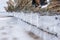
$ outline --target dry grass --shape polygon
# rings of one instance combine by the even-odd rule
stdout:
[[[34,8],[36,7],[32,7],[32,0],[17,0],[21,2],[18,2],[15,8],[12,6],[11,1],[8,5],[10,4],[11,5],[6,8],[5,9],[5,10],[10,11],[22,11],[20,10],[25,11],[23,10],[27,11],[31,11],[35,12],[46,11],[44,12],[49,11],[56,12],[60,12],[60,1],[56,0],[52,0],[49,6],[48,4],[48,7],[43,9],[42,9],[38,7]]]
[[[50,4],[47,9],[49,10],[47,11],[59,12],[60,12],[60,1],[56,0],[54,0],[56,1],[52,0]]]

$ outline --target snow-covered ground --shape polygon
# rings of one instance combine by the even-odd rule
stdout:
[[[9,1],[7,0],[0,0],[0,12],[4,12],[4,10],[5,12],[4,7],[7,6],[6,1]]]
[[[31,13],[33,12],[26,14],[28,13],[19,12],[21,13],[13,12],[11,13],[5,12],[4,7],[7,6],[6,3],[7,0],[0,0],[1,1],[0,6],[0,40],[35,40],[33,38],[28,35],[26,31],[30,31],[34,33],[42,38],[44,39],[42,40],[60,40],[60,16],[59,15],[57,16],[58,15],[54,16],[40,16],[40,15],[36,13]],[[42,31],[42,29],[43,29],[43,30]]]
[[[3,17],[5,18],[2,17],[3,20],[0,19],[0,40],[33,40],[33,38],[29,37],[22,27],[23,23],[22,25],[20,24],[19,26],[18,22],[18,19],[14,17],[5,17],[7,18]],[[19,21],[21,24],[22,22]]]
[[[33,14],[31,13],[31,14],[25,14],[22,12],[20,13],[13,12],[13,14],[12,13],[8,13],[6,12],[6,13],[1,13],[0,15],[3,15],[4,16],[5,15],[6,16],[8,17],[8,16],[13,16],[17,18],[12,18],[13,19],[9,18],[10,21],[9,22],[11,23],[9,25],[11,24],[11,25],[15,25],[16,24],[18,27],[17,28],[19,29],[22,28],[23,30],[25,30],[25,31],[30,31],[43,38],[44,40],[59,40],[60,39],[60,29],[59,28],[60,28],[60,22],[59,21],[60,21],[60,17],[59,16],[40,16],[39,15],[35,13],[35,14]],[[38,26],[39,28],[44,29],[45,31],[39,30],[39,29],[37,29]],[[15,30],[14,29],[13,30],[11,28],[10,31],[15,31],[15,30],[17,31],[16,29]],[[31,25],[36,25],[36,27],[33,26]],[[21,35],[19,33],[17,33],[18,35]],[[8,20],[8,18],[7,19],[5,18],[5,20]],[[11,33],[14,33],[14,32],[11,32]],[[13,35],[13,34],[10,34],[10,35]],[[21,20],[23,19],[24,21]],[[6,23],[6,21],[4,23]],[[26,21],[25,23],[24,21]],[[27,23],[28,21],[29,23]],[[30,25],[29,23],[31,23]],[[14,20],[16,20],[14,21]],[[11,22],[11,21],[13,21]],[[12,23],[14,23],[12,24]],[[18,23],[16,24],[16,23]],[[48,33],[48,32],[50,32]],[[53,33],[51,34],[51,33]],[[4,15],[3,14],[4,14]],[[10,19],[11,19],[11,20]],[[2,22],[3,23],[3,22]],[[18,25],[17,25],[18,24]],[[19,27],[20,27],[20,28]],[[18,31],[19,32],[19,31]],[[25,34],[25,33],[24,33]],[[16,35],[16,34],[15,34]]]

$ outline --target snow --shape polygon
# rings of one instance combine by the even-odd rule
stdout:
[[[17,17],[15,18],[14,19],[12,18],[12,20],[11,21],[9,21],[11,25],[12,25],[11,21],[14,22],[16,21],[16,23],[18,23],[18,25],[19,27],[17,27],[17,29],[13,29],[13,31],[15,31],[15,32],[13,32],[13,34],[11,35],[18,36],[18,38],[22,38],[19,36],[18,35],[20,35],[19,31],[17,32],[17,30],[19,30],[20,28],[22,28],[23,30],[25,30],[25,31],[30,31],[43,38],[44,40],[59,40],[60,37],[59,35],[60,35],[60,29],[59,29],[60,27],[59,26],[60,26],[60,22],[59,21],[60,21],[60,17],[59,16],[40,16],[38,14],[35,13],[35,14],[33,14],[31,13],[31,14],[25,14],[22,11],[21,13],[16,13],[16,12],[13,12],[13,14],[12,13],[8,13],[6,12],[6,13],[2,13],[2,14],[0,14],[0,15],[3,15],[4,16],[5,15],[5,16],[14,16],[14,17]],[[20,19],[22,19],[32,24],[37,25],[37,27],[39,27],[49,32],[54,33],[54,34],[57,33],[58,37],[55,36],[50,34],[48,34],[22,21]],[[14,34],[15,32],[17,32],[16,34]],[[18,21],[16,21],[18,19]],[[18,34],[18,35],[15,35]],[[3,15],[3,14],[5,14]],[[18,18],[16,19],[16,18]],[[56,18],[58,18],[56,19]],[[14,21],[14,20],[16,20]],[[19,27],[21,27],[19,28]],[[49,28],[47,29],[47,28]],[[10,31],[12,31],[10,30]],[[10,20],[10,19],[9,19]],[[15,24],[15,23],[14,23]],[[21,26],[20,26],[21,25]],[[14,28],[15,28],[15,27]],[[23,33],[22,33],[23,34]],[[24,34],[25,34],[25,33]]]
[[[56,16],[58,15],[54,16],[40,16],[40,15],[36,13],[31,13],[33,12],[26,14],[28,13],[19,12],[21,13],[17,12],[11,12],[13,13],[9,12],[9,13],[4,10],[4,7],[7,6],[6,3],[6,1],[9,1],[7,0],[3,1],[5,0],[0,0],[1,1],[0,4],[0,40],[35,40],[27,34],[27,31],[30,31],[43,38],[43,40],[59,40],[60,38],[60,15]],[[57,33],[57,35],[58,37],[54,36],[56,35],[52,35],[40,30],[35,27],[24,22],[25,20],[26,21],[37,26],[38,27],[43,29],[48,32],[55,33],[53,34]],[[20,20],[23,19],[24,21]]]
[[[40,8],[45,8],[50,4],[50,0],[47,0],[47,3],[49,3],[45,5]]]
[[[5,12],[4,7],[7,6],[6,1],[9,1],[7,0],[0,0],[0,12],[4,12],[4,10]]]
[[[2,37],[4,39],[4,38],[8,38],[8,40],[12,40],[13,38],[17,38],[18,40],[34,40],[32,38],[27,35],[27,34],[21,26],[23,25],[18,25],[18,23],[16,22],[15,21],[18,21],[16,20],[16,17],[14,21],[14,18],[11,18],[9,19],[7,18],[8,20],[3,20],[1,21],[2,23],[0,23],[1,26],[0,27],[1,30],[0,30],[0,35],[1,37],[0,37],[0,40],[2,40]],[[4,27],[4,29],[1,29],[2,27]],[[6,33],[5,35],[3,33]],[[8,20],[9,20],[9,21]],[[12,22],[12,23],[11,23]],[[13,22],[14,22],[14,23]],[[3,23],[3,24],[2,24]],[[3,35],[2,34],[3,34]]]

